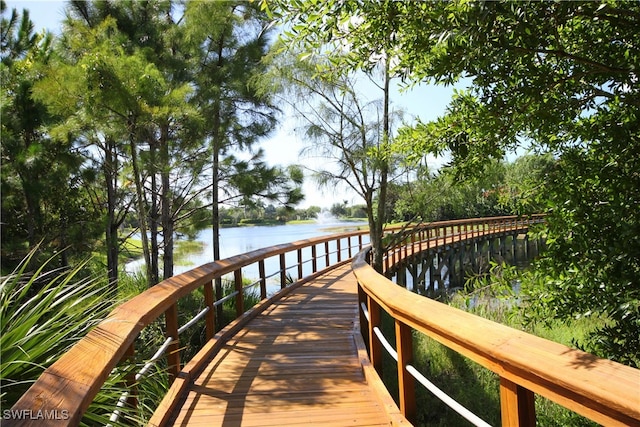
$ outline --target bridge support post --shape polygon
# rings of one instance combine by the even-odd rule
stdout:
[[[536,425],[535,402],[535,396],[531,391],[502,377],[500,379],[500,393],[501,407],[502,427],[510,426],[533,427]]]
[[[177,303],[173,303],[165,313],[166,333],[166,337],[172,337],[173,341],[169,346],[167,356],[169,376],[171,384],[181,370],[180,361],[180,352],[178,328],[178,314]]]
[[[238,269],[234,271],[234,279],[235,291],[237,292],[236,297],[236,318],[240,317],[244,312],[244,298],[242,276],[242,269]]]
[[[214,307],[215,299],[213,287],[213,283],[209,282],[203,286],[205,302],[206,305],[209,309],[205,316],[205,324],[206,336],[207,340],[212,339],[215,334],[215,305]]]
[[[137,383],[134,372],[131,372],[125,376],[125,386],[127,390],[131,390],[129,396],[127,400],[127,405],[132,408],[138,408],[138,390]],[[135,343],[132,343],[126,350],[124,358],[128,364],[135,364]]]
[[[417,411],[415,393],[415,378],[407,371],[406,366],[412,363],[413,359],[412,334],[411,328],[407,325],[397,320],[395,322],[396,348],[398,355],[398,362],[397,366],[398,376],[398,384],[400,405],[400,409],[407,420],[414,423]]]
[[[383,351],[382,344],[375,333],[373,328],[380,327],[381,323],[381,309],[378,303],[372,298],[368,296],[367,299],[367,304],[369,312],[369,325],[368,330],[369,346],[369,355],[371,363],[378,373],[381,374],[382,370],[382,359]]]

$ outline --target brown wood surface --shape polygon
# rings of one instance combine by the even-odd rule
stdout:
[[[357,286],[348,264],[301,286],[264,310],[239,331],[218,350],[207,355],[202,368],[185,387],[186,391],[175,397],[181,402],[169,419],[168,425],[246,426],[321,425],[343,426],[409,424],[399,416],[399,411],[382,386],[365,374],[365,369],[371,369],[357,337]]]

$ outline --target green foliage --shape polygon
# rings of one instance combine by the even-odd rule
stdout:
[[[12,405],[40,375],[49,366],[54,362],[101,320],[105,318],[115,302],[115,297],[106,284],[91,278],[81,278],[82,265],[70,270],[59,269],[47,270],[53,261],[45,262],[38,270],[30,271],[26,269],[31,260],[27,257],[13,273],[2,278],[0,286],[0,347],[1,351],[0,376],[2,387],[2,406],[6,408]],[[29,256],[34,257],[35,250]]]
[[[531,302],[540,312],[540,317],[549,316],[568,319],[593,316],[606,318],[608,322],[592,333],[582,344],[586,349],[603,357],[611,358],[633,366],[640,366],[640,209],[638,169],[639,144],[630,135],[610,141],[594,143],[590,148],[569,150],[562,156],[549,184],[551,198],[552,214],[548,221],[548,256],[540,262],[537,280],[541,285],[532,293]]]
[[[53,139],[47,130],[56,120],[42,102],[33,95],[34,87],[41,78],[39,67],[50,59],[52,39],[50,35],[45,33],[35,34],[27,10],[20,16],[14,9],[9,19],[5,19],[6,4],[2,2],[2,59],[0,66],[2,84],[1,107],[2,205],[2,217],[12,219],[3,223],[2,242],[3,268],[13,268],[35,247],[39,248],[38,262],[42,262],[56,252],[60,254],[59,265],[66,266],[70,263],[68,257],[90,250],[92,241],[96,236],[98,216],[89,200],[94,181],[92,173],[84,168],[81,157],[69,144]]]
[[[637,159],[639,142],[637,112],[640,105],[636,69],[640,54],[637,32],[640,7],[637,2],[619,1],[593,2],[477,2],[454,1],[443,3],[402,2],[397,7],[411,12],[395,15],[388,25],[378,22],[368,7],[351,6],[373,25],[394,26],[398,70],[405,70],[412,81],[454,82],[463,74],[471,80],[471,89],[456,95],[444,117],[433,123],[419,123],[407,132],[410,149],[420,158],[426,151],[439,153],[450,152],[460,176],[470,176],[486,166],[488,158],[501,159],[506,151],[526,144],[551,153],[560,160],[554,178],[544,190],[550,211],[548,234],[550,251],[541,267],[548,283],[542,290],[547,311],[565,319],[594,312],[606,316],[611,320],[591,337],[589,350],[637,367],[640,330],[638,294],[638,203]],[[366,33],[356,33],[355,43],[366,43]],[[386,5],[379,4],[378,11],[385,11]]]
[[[549,156],[529,154],[518,158],[512,163],[498,161],[486,162],[482,169],[462,181],[459,177],[459,171],[455,166],[444,168],[436,176],[425,173],[418,173],[413,181],[400,186],[392,187],[395,193],[394,216],[397,220],[416,218],[429,221],[530,213],[544,210],[546,203],[544,199],[545,181],[548,173],[555,161]]]

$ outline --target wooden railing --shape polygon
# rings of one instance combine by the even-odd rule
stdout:
[[[368,230],[361,230],[278,245],[242,254],[223,260],[210,263],[163,281],[116,308],[107,319],[100,323],[56,362],[46,370],[10,410],[11,417],[4,417],[3,426],[26,425],[77,425],[114,368],[122,361],[132,360],[136,355],[135,343],[140,331],[164,314],[166,342],[131,382],[132,386],[158,358],[166,357],[172,379],[178,377],[182,364],[180,358],[180,333],[200,319],[204,318],[207,339],[220,338],[227,335],[216,334],[215,308],[229,298],[235,298],[237,320],[225,329],[230,333],[238,329],[259,310],[263,310],[276,295],[267,299],[267,279],[273,277],[279,282],[281,290],[277,295],[286,293],[290,288],[290,277],[297,277],[296,285],[317,276],[327,269],[347,263],[368,241]],[[184,326],[178,326],[178,301],[199,288],[203,289],[206,307]],[[226,296],[214,294],[214,281],[228,274],[233,274],[234,292]],[[254,286],[259,286],[262,302],[246,310],[244,306],[244,293]],[[243,286],[243,268],[257,264],[258,280],[247,286]],[[135,400],[124,394],[121,402]],[[267,271],[268,267],[274,265],[276,271]]]
[[[397,360],[400,409],[410,421],[416,414],[415,386],[417,381],[429,388],[434,388],[413,365],[412,330],[419,331],[497,374],[500,380],[502,426],[534,426],[536,421],[534,401],[535,395],[540,395],[590,419],[607,426],[618,425],[623,426],[640,425],[640,370],[623,365],[498,324],[413,293],[395,284],[374,270],[367,261],[371,251],[367,249],[357,254],[352,264],[358,282],[361,311],[360,321],[363,337],[367,343],[371,362],[378,371],[382,368],[382,352],[385,347]],[[526,230],[530,223],[541,221],[539,217],[523,219],[507,217],[438,223],[408,231],[387,254],[385,265],[387,269],[403,257],[423,250],[455,244],[465,239],[474,239]],[[391,316],[395,324],[395,348],[391,348],[380,331],[382,309]],[[463,407],[459,413],[477,425],[487,425],[472,414],[465,413]]]

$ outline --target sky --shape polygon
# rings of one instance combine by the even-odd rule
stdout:
[[[449,87],[426,85],[422,85],[409,89],[403,90],[392,85],[392,93],[391,98],[392,108],[398,108],[405,111],[405,121],[410,122],[418,116],[424,122],[432,120],[444,114],[445,109],[453,95],[454,87]],[[291,164],[298,164],[307,165],[312,168],[317,168],[320,162],[316,159],[300,157],[300,153],[306,144],[295,135],[293,119],[284,116],[281,125],[275,130],[270,138],[264,140],[261,145],[265,153],[266,160],[269,164],[283,166]],[[35,25],[35,30],[40,31],[43,27],[55,33],[60,33],[61,22],[64,18],[64,2],[57,0],[26,0],[20,1],[6,0],[8,11],[16,7],[20,13],[25,8],[29,10],[31,19]],[[328,208],[335,203],[341,203],[346,200],[349,205],[364,204],[363,200],[353,193],[345,188],[318,189],[311,179],[306,179],[303,190],[307,198],[297,207],[304,208],[314,205]],[[428,162],[432,169],[436,169],[443,163],[445,159],[432,159]]]

